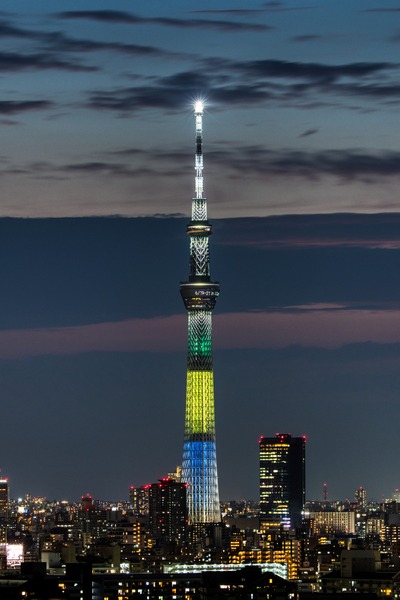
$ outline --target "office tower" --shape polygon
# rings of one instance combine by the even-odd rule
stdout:
[[[186,494],[187,486],[188,485],[165,478],[156,483],[152,484],[149,488],[149,529],[153,537],[160,542],[174,542],[181,543],[186,539],[187,517],[187,511]]]
[[[300,527],[305,503],[305,436],[294,438],[289,434],[276,434],[275,438],[261,437],[259,441],[260,471],[260,521],[262,528],[267,529],[281,526],[285,528]]]
[[[355,501],[357,505],[361,508],[365,508],[367,503],[366,490],[362,487],[364,486],[359,486],[359,487],[355,492]]]
[[[82,498],[81,507],[77,515],[77,523],[79,530],[79,537],[82,542],[84,550],[88,548],[97,540],[107,537],[109,532],[108,525],[107,511],[104,509],[96,508],[95,504],[89,494]]]
[[[9,493],[8,478],[0,478],[0,544],[5,544],[7,541],[7,525],[9,514]]]
[[[8,518],[9,502],[9,493],[8,478],[0,478],[0,518]]]
[[[187,230],[190,240],[190,256],[189,277],[187,282],[181,283],[180,290],[188,315],[188,340],[186,402],[182,475],[182,481],[188,484],[187,494],[188,500],[188,515],[190,524],[215,523],[220,521],[220,512],[217,469],[215,425],[212,338],[212,314],[219,291],[219,284],[210,280],[209,240],[212,230],[207,218],[207,201],[203,194],[202,118],[203,108],[202,102],[196,102],[194,107],[196,128],[195,179],[195,195],[192,201],[192,215]]]

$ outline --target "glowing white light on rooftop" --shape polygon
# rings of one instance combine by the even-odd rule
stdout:
[[[201,100],[199,100],[194,103],[194,109],[195,113],[203,113],[204,105],[203,101]]]

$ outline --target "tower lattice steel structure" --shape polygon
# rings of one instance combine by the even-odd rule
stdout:
[[[195,195],[192,201],[192,213],[191,220],[187,227],[187,232],[190,238],[190,269],[188,281],[180,284],[180,290],[188,315],[188,343],[185,430],[182,471],[182,480],[187,483],[188,514],[190,524],[220,522],[220,512],[216,452],[212,339],[212,314],[219,291],[219,284],[210,280],[209,238],[213,230],[207,219],[207,201],[203,194],[203,172],[202,127],[203,106],[201,102],[196,102],[194,108],[196,128],[195,181]]]

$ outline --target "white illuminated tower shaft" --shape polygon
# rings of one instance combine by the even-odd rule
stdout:
[[[212,231],[207,219],[207,202],[203,195],[202,104],[198,102],[195,106],[196,132],[195,176],[195,195],[192,201],[192,217],[187,229],[190,240],[190,268],[188,282],[181,283],[180,290],[188,315],[188,346],[185,427],[182,474],[182,480],[188,484],[187,493],[189,522],[193,524],[202,523],[216,523],[220,521],[220,512],[216,452],[212,340],[212,314],[219,291],[219,284],[210,280],[209,251],[209,237]]]

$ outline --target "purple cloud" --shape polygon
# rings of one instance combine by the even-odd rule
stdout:
[[[282,308],[278,310],[221,314],[216,315],[214,321],[214,340],[216,349],[276,349],[296,345],[308,347],[337,348],[350,344],[358,344],[370,342],[382,344],[400,343],[400,309],[385,310],[353,309],[340,305],[316,305]],[[186,347],[186,319],[184,315],[172,316],[60,328],[0,331],[0,359],[16,359],[31,356],[76,354],[86,352],[159,352],[184,351]]]

